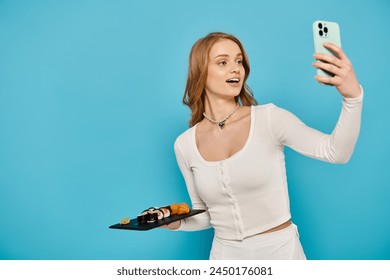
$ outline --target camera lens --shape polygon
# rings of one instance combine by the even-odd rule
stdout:
[[[323,31],[321,29],[319,32],[320,37],[321,36],[323,36]]]
[[[326,27],[324,27],[324,32],[327,33],[328,32],[328,28]]]
[[[319,30],[320,29],[322,29],[322,23],[318,23]]]

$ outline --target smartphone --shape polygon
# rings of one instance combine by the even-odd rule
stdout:
[[[313,29],[314,47],[316,53],[323,53],[336,56],[335,54],[323,46],[323,43],[328,42],[332,43],[340,47],[341,47],[341,43],[340,30],[339,26],[336,22],[332,22],[320,20],[318,20],[313,23]],[[330,77],[334,76],[333,74],[321,69],[317,69],[317,75],[321,76]]]

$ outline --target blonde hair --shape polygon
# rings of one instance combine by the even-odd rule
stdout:
[[[203,119],[205,93],[205,89],[210,50],[218,41],[226,39],[233,41],[238,45],[242,53],[243,58],[242,63],[245,70],[244,83],[239,95],[235,99],[239,104],[247,106],[256,105],[257,103],[250,88],[246,83],[248,77],[250,72],[250,68],[248,58],[243,46],[238,38],[230,34],[219,32],[213,32],[198,40],[193,46],[190,53],[187,81],[183,98],[183,103],[189,107],[191,111],[191,117],[189,123],[190,128]]]

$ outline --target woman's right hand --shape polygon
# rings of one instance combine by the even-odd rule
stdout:
[[[181,224],[181,223],[180,219],[179,221],[176,221],[166,225],[160,226],[160,228],[166,228],[171,230],[175,230],[179,228]]]

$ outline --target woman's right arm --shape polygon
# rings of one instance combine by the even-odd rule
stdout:
[[[171,223],[165,227],[174,230],[193,231],[206,229],[211,227],[210,221],[210,217],[205,204],[198,194],[196,188],[195,183],[192,172],[183,154],[182,149],[180,145],[177,139],[174,145],[174,148],[178,165],[181,172],[184,178],[193,209],[202,209],[207,210],[202,213],[182,220],[177,222]]]

